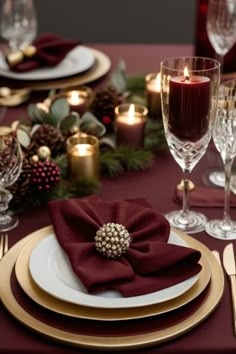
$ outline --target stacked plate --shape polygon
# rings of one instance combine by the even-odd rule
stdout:
[[[7,86],[17,88],[27,88],[40,90],[49,89],[64,88],[69,86],[85,84],[95,80],[101,77],[107,73],[111,66],[110,59],[102,52],[85,46],[79,45],[69,52],[65,58],[56,66],[52,68],[41,68],[23,73],[18,73],[11,71],[5,61],[3,56],[0,56],[0,73],[1,77],[6,79],[4,85]]]
[[[0,282],[5,284],[4,288],[0,289],[0,295],[4,304],[15,317],[31,328],[51,338],[70,344],[96,349],[118,349],[147,346],[162,343],[178,336],[193,328],[211,313],[220,300],[223,292],[224,280],[222,269],[212,254],[204,245],[192,238],[172,229],[169,242],[198,249],[202,253],[201,261],[202,269],[200,274],[176,285],[156,292],[140,296],[125,298],[114,291],[93,295],[88,294],[78,278],[73,272],[67,257],[59,245],[55,236],[53,228],[50,226],[37,231],[21,240],[9,251],[0,264]]]

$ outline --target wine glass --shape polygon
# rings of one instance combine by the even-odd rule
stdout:
[[[231,220],[230,215],[230,192],[231,172],[233,161],[236,155],[236,80],[231,80],[226,82],[220,86],[219,101],[215,124],[213,128],[213,140],[217,150],[220,154],[223,161],[225,174],[225,191],[224,212],[223,219],[218,219],[210,220],[206,225],[206,231],[209,235],[220,239],[229,240],[236,239],[236,221]]]
[[[189,175],[194,167],[205,153],[212,135],[212,129],[215,117],[217,102],[220,77],[220,63],[214,59],[198,57],[176,57],[164,59],[161,63],[161,94],[163,121],[166,139],[171,153],[183,172],[183,201],[182,210],[178,210],[170,212],[166,216],[172,226],[182,230],[188,233],[195,233],[204,230],[207,219],[203,214],[189,210]]]
[[[234,45],[236,41],[236,0],[209,0],[208,7],[206,24],[208,37],[211,44],[216,54],[216,58],[221,64],[221,72],[223,71],[223,67],[224,57]]]
[[[37,32],[37,21],[35,9],[33,0],[3,0],[2,2],[0,19],[1,19],[0,27],[1,35],[4,39],[8,40],[10,49],[13,52],[32,43],[36,36]]]
[[[7,191],[7,187],[11,186],[17,179],[21,171],[22,165],[23,160],[22,153],[20,146],[16,138],[10,135],[4,135],[0,137],[0,232],[7,231],[17,226],[18,224],[18,219],[15,215],[11,215],[7,212],[9,203],[12,198],[12,195],[8,189]]]
[[[216,54],[216,58],[221,64],[221,72],[223,72],[224,57],[234,45],[236,41],[236,0],[209,0],[208,6],[206,27],[209,40]],[[209,174],[209,181],[218,186],[223,187],[225,182],[224,172],[218,171],[214,171]]]

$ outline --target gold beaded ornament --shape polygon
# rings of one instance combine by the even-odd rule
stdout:
[[[121,256],[126,252],[129,247],[131,240],[130,235],[128,231],[122,224],[114,223],[107,223],[100,227],[95,236],[95,246],[98,252],[99,252],[104,256],[108,258],[113,258],[113,259],[117,258]]]

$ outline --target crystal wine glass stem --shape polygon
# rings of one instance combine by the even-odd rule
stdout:
[[[226,223],[230,223],[230,185],[232,166],[233,162],[233,158],[229,159],[226,158],[224,162],[225,176],[225,191],[224,210],[224,222]]]
[[[182,216],[187,216],[189,212],[189,175],[190,175],[189,171],[183,171],[183,199],[182,212]]]
[[[220,68],[221,74],[223,73],[224,65],[224,55],[218,54],[220,53],[215,53],[215,58],[219,63],[220,61],[220,66],[221,64]]]

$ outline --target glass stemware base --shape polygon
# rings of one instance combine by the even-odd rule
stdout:
[[[186,214],[183,211],[179,210],[177,211],[173,211],[169,213],[165,214],[165,216],[169,222],[171,226],[181,230],[189,234],[192,234],[200,232],[204,230],[205,230],[205,226],[207,223],[207,218],[201,213],[190,211]]]
[[[8,213],[0,218],[0,232],[5,232],[10,230],[14,228],[18,225],[19,221],[17,217],[15,215],[11,215]]]
[[[205,230],[207,234],[215,238],[225,240],[231,240],[236,239],[236,222],[231,220],[226,221],[218,219],[213,219],[215,220],[210,220],[206,225]]]

